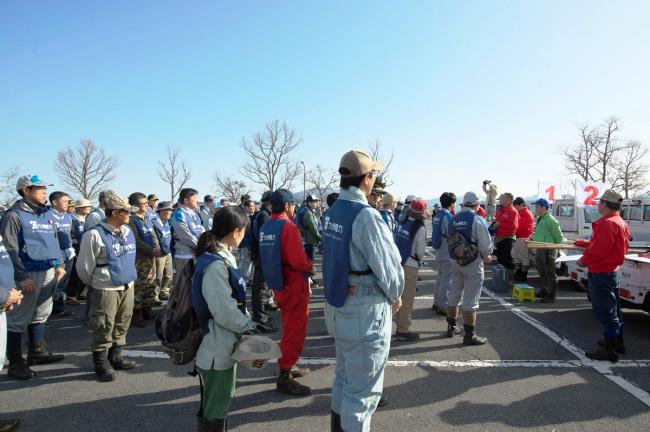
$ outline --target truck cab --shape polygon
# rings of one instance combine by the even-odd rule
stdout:
[[[650,242],[650,199],[627,199],[623,201],[620,214],[629,226],[632,241],[637,242]]]
[[[591,235],[591,223],[600,217],[597,206],[590,205],[586,206],[577,206],[575,199],[556,199],[552,206],[552,214],[558,220],[561,229],[563,233],[572,233],[572,237],[583,238],[589,238]],[[650,229],[650,220],[647,227]]]

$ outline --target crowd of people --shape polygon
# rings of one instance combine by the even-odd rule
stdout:
[[[387,191],[381,175],[383,165],[360,150],[344,153],[339,166],[340,192],[328,195],[326,211],[316,195],[305,195],[301,207],[289,189],[264,192],[258,204],[246,194],[236,206],[206,195],[200,207],[198,190],[182,188],[177,203],[159,201],[156,196],[135,192],[125,198],[110,190],[101,191],[96,208],[86,199],[74,201],[63,191],[48,192],[49,184],[36,175],[22,176],[15,187],[21,198],[3,215],[0,227],[0,354],[9,360],[7,376],[20,381],[35,378],[34,366],[62,361],[65,356],[48,351],[45,334],[47,320],[72,314],[65,306],[85,303],[86,319],[91,330],[90,349],[97,379],[107,382],[118,379],[118,371],[136,368],[137,364],[121,355],[131,325],[145,328],[155,316],[153,310],[171,297],[188,262],[193,264],[192,304],[205,308],[204,334],[194,361],[201,381],[201,409],[198,421],[198,431],[227,431],[227,412],[235,391],[237,363],[230,357],[242,334],[282,332],[276,391],[297,397],[310,395],[312,389],[298,381],[310,371],[297,366],[307,334],[311,288],[322,282],[326,299],[325,320],[337,352],[331,399],[331,431],[369,431],[372,415],[382,402],[384,372],[393,335],[397,342],[415,341],[420,337],[411,322],[417,284],[428,244],[432,246],[438,270],[431,309],[447,319],[447,338],[463,334],[462,343],[470,347],[488,342],[476,332],[477,313],[487,265],[495,258],[508,272],[511,282],[526,282],[531,261],[527,240],[560,245],[565,239],[546,199],[534,202],[535,217],[523,199],[508,192],[498,195],[497,186],[486,180],[482,187],[487,196],[485,210],[476,192],[468,191],[459,200],[453,192],[444,192],[431,210],[424,199],[409,194],[402,204],[400,197]],[[610,189],[599,200],[600,219],[593,224],[593,239],[577,244],[587,249],[578,264],[589,269],[589,288],[596,317],[605,326],[601,347],[586,355],[592,359],[615,361],[624,351],[616,272],[628,247],[629,230],[618,214],[622,197]],[[536,251],[534,262],[542,281],[538,294],[546,304],[556,301],[555,248]],[[316,281],[315,256],[322,253],[322,281]],[[431,243],[427,243],[425,221],[431,218],[432,230]],[[269,311],[280,309],[280,324],[274,323]],[[2,430],[12,430],[17,421],[5,421]],[[249,291],[250,311],[246,306]],[[29,350],[23,355],[25,341]]]

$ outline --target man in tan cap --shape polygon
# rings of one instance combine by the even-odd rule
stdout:
[[[322,237],[323,249],[323,271],[325,294],[327,301],[326,316],[327,326],[335,340],[336,354],[336,368],[332,391],[331,410],[331,431],[370,431],[371,418],[382,396],[384,371],[390,347],[392,314],[398,311],[401,305],[401,296],[404,286],[404,273],[399,252],[393,240],[392,234],[378,212],[369,206],[366,197],[371,194],[378,172],[383,169],[383,164],[372,160],[364,151],[350,151],[342,157],[339,168],[341,193],[335,203],[329,208],[325,217]]]
[[[76,201],[75,211],[72,215],[72,231],[71,229],[72,244],[76,254],[78,257],[81,239],[85,231],[85,219],[92,209],[92,205],[90,201],[84,198]],[[67,293],[66,304],[76,305],[80,304],[79,297],[83,291],[84,285],[78,277],[75,266],[73,266],[72,269],[67,287]]]
[[[396,220],[394,214],[394,210],[398,201],[400,197],[387,192],[385,192],[382,201],[382,207],[379,211],[384,221],[387,225],[392,234],[394,233],[397,225]]]
[[[612,362],[618,361],[618,354],[625,354],[622,332],[623,326],[623,318],[619,305],[618,275],[617,270],[623,262],[629,245],[630,234],[628,226],[620,216],[619,212],[623,197],[611,189],[606,191],[600,199],[598,207],[600,218],[592,223],[592,236],[590,241],[578,241],[575,245],[583,245],[587,247],[577,264],[588,269],[588,287],[593,310],[597,320],[604,326],[604,340],[600,349],[587,353],[586,356],[595,360],[608,360]]]
[[[90,325],[92,333],[91,346],[95,372],[101,381],[112,381],[116,379],[116,370],[132,369],[136,366],[134,362],[123,358],[121,354],[121,347],[126,344],[126,335],[132,318],[134,298],[134,281],[138,278],[135,265],[136,253],[135,237],[129,225],[131,207],[125,199],[116,195],[106,195],[105,200],[105,208],[106,220],[101,222],[83,236],[76,265],[79,278],[87,285],[92,287],[93,291],[90,308]]]

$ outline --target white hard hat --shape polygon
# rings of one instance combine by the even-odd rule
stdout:
[[[244,335],[241,338],[231,357],[234,360],[243,363],[244,366],[250,369],[263,369],[267,364],[269,359],[276,359],[280,357],[281,352],[276,342],[264,336],[258,335]]]

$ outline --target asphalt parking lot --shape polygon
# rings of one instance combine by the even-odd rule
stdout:
[[[429,255],[421,272],[413,317],[415,330],[422,334],[417,342],[393,342],[384,386],[389,405],[379,409],[373,418],[373,431],[520,431],[647,431],[650,423],[650,316],[640,311],[625,310],[627,354],[615,365],[585,359],[584,351],[592,348],[601,332],[585,295],[563,279],[556,303],[520,302],[484,289],[476,330],[490,341],[482,347],[463,347],[460,337],[445,338],[446,320],[430,311],[432,290],[436,272],[435,260]],[[4,371],[0,379],[0,416],[22,417],[25,431],[194,431],[199,399],[198,380],[187,374],[191,367],[175,366],[162,353],[152,326],[130,329],[127,351],[139,364],[137,369],[121,373],[118,382],[100,384],[95,378],[88,349],[89,332],[82,320],[82,306],[76,306],[73,317],[50,321],[47,330],[51,348],[66,355],[64,363],[37,367],[38,378],[27,382],[10,381]],[[229,416],[230,430],[253,431],[329,431],[329,394],[333,370],[334,346],[324,327],[322,289],[315,289],[311,308],[308,339],[301,363],[309,365],[313,372],[301,380],[313,388],[312,396],[300,399],[288,398],[275,392],[276,365],[255,372],[240,368],[236,396]],[[530,284],[539,283],[532,271]],[[273,312],[275,322],[280,322],[279,312]],[[489,281],[491,270],[489,265],[485,277]],[[279,340],[280,333],[270,335]]]

